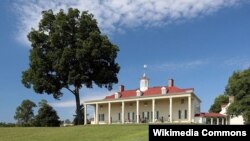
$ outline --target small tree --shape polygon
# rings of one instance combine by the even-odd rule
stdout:
[[[23,126],[30,126],[31,124],[32,119],[33,121],[34,115],[33,108],[36,107],[36,104],[33,102],[27,99],[28,100],[23,100],[20,106],[17,107],[16,110],[14,118],[15,119],[17,120],[17,124]]]
[[[0,122],[0,127],[15,127],[17,125],[14,123],[10,123]]]
[[[68,119],[67,119],[63,122],[66,124],[71,124],[71,121]]]
[[[105,87],[111,90],[113,83],[118,83],[117,74],[119,71],[120,67],[115,61],[119,50],[118,47],[110,42],[107,36],[101,34],[96,21],[93,17],[93,15],[85,11],[80,14],[79,10],[70,8],[66,14],[62,9],[59,13],[54,14],[52,10],[44,11],[42,14],[42,18],[40,21],[38,30],[33,29],[28,35],[28,38],[31,43],[32,47],[30,51],[30,58],[29,56],[30,63],[29,67],[22,75],[22,82],[25,87],[29,88],[33,87],[34,91],[41,94],[45,93],[48,94],[52,94],[54,98],[58,99],[63,95],[62,90],[64,88],[74,95],[76,103],[76,110],[79,125],[82,121],[80,105],[80,94],[79,90],[84,86],[87,88],[92,88],[93,84],[95,84],[100,87]]]
[[[42,100],[39,104],[40,109],[38,111],[38,115],[36,115],[34,125],[35,123],[35,126],[47,127],[60,126],[60,123],[59,116],[58,116],[56,111],[48,104],[46,100]]]

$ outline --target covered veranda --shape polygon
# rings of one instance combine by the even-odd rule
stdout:
[[[227,116],[219,113],[198,113],[200,114],[195,114],[195,119],[198,123],[210,125],[226,125],[228,124],[227,120]]]

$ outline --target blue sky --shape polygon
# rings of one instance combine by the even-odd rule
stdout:
[[[17,106],[25,99],[29,99],[37,103],[42,99],[46,99],[57,111],[62,120],[68,119],[72,119],[75,109],[74,96],[66,91],[60,101],[54,100],[51,96],[44,94],[42,95],[34,93],[32,89],[28,89],[23,86],[21,82],[21,72],[28,68],[29,60],[28,60],[30,45],[26,37],[31,27],[36,28],[41,15],[40,14],[41,10],[52,9],[55,11],[72,7],[82,10],[89,10],[96,18],[103,33],[108,35],[111,41],[120,47],[117,60],[121,67],[118,77],[119,82],[110,93],[105,89],[96,88],[90,89],[83,88],[81,91],[81,103],[85,100],[102,98],[106,95],[111,93],[117,90],[118,85],[122,84],[125,85],[125,89],[134,89],[139,87],[139,80],[143,72],[143,65],[148,64],[147,75],[150,79],[150,86],[161,86],[166,85],[169,78],[175,79],[175,85],[182,88],[191,87],[195,88],[195,93],[202,100],[201,111],[207,111],[216,96],[223,93],[228,80],[233,71],[245,69],[250,67],[250,2],[246,0],[175,0],[143,1],[139,0],[103,1],[76,0],[70,1],[53,1],[45,0],[41,1],[31,0],[3,0],[0,6],[1,11],[0,16],[0,110],[0,122],[15,122],[13,117]]]

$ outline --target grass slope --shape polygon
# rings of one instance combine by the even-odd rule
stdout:
[[[65,127],[60,127],[56,128],[56,127],[52,128],[48,127],[20,127],[4,128],[0,128],[0,141],[147,141],[148,139],[148,125],[87,125],[87,126]]]

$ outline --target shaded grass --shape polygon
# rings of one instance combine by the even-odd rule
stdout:
[[[0,128],[0,141],[147,141],[148,139],[148,125],[88,125],[86,126],[63,127],[16,127],[4,128]]]

